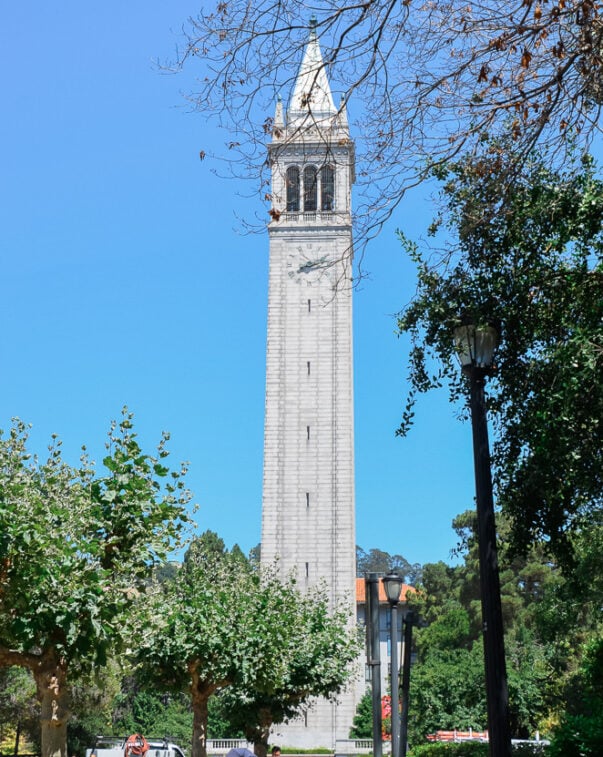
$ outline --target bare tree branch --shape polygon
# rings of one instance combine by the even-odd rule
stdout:
[[[431,0],[416,5],[410,0],[371,0],[341,4],[335,0],[315,0],[310,6],[297,0],[222,0],[211,13],[202,11],[185,26],[185,42],[175,67],[199,65],[199,89],[189,97],[195,108],[218,121],[230,134],[223,153],[208,156],[221,161],[227,175],[255,178],[261,198],[267,197],[266,135],[277,95],[291,92],[306,40],[309,15],[315,13],[325,65],[333,91],[341,94],[353,113],[353,132],[357,145],[356,237],[362,242],[373,237],[398,206],[406,191],[424,179],[432,165],[448,162],[462,152],[477,153],[486,138],[511,135],[517,147],[514,155],[526,157],[536,145],[546,145],[551,163],[563,162],[569,144],[587,149],[600,128],[599,119],[603,93],[603,21],[599,14],[601,4],[592,0],[495,0],[438,2]]]

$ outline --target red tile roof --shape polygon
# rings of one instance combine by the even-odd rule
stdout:
[[[364,578],[356,578],[356,603],[365,603],[366,599],[365,588],[366,587]],[[402,584],[401,601],[406,601],[408,592],[414,593],[415,591],[414,587],[406,584]],[[387,599],[382,581],[380,580],[378,585],[379,589],[379,601],[386,603]]]

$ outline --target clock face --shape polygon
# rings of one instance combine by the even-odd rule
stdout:
[[[296,246],[296,252],[290,254],[289,267],[291,267],[296,275],[301,274],[307,274],[313,271],[320,270],[324,267],[326,261],[326,257],[322,252],[322,246],[311,243]]]

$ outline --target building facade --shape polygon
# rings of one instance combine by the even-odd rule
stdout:
[[[268,148],[272,174],[272,206],[269,233],[270,254],[268,308],[266,397],[261,557],[265,564],[276,562],[283,576],[294,572],[302,589],[324,583],[332,604],[342,600],[349,604],[351,623],[355,618],[355,557],[351,274],[352,254],[351,187],[354,180],[354,147],[351,143],[344,102],[335,107],[313,25],[286,113],[281,102],[277,103],[272,140]],[[355,692],[350,692],[335,706],[319,699],[300,720],[278,729],[277,738],[290,747],[333,747],[336,739],[347,737],[355,709]]]

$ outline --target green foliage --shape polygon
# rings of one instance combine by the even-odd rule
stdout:
[[[437,742],[415,746],[408,752],[408,757],[488,757],[488,744],[475,741],[469,742],[451,743]]]
[[[122,672],[114,659],[109,661],[107,665],[90,673],[81,675],[73,682],[70,688],[70,694],[71,716],[68,725],[67,733],[68,745],[68,754],[78,757],[84,757],[86,750],[95,744],[96,738],[99,734],[112,734],[112,717],[115,700],[120,688]]]
[[[175,691],[185,691],[191,684],[191,674],[196,685],[209,696],[216,690],[237,680],[246,685],[268,685],[274,675],[271,656],[278,634],[272,632],[269,621],[274,622],[285,602],[277,587],[272,596],[238,550],[231,554],[227,552],[221,539],[213,532],[207,532],[191,543],[180,571],[156,598],[155,627],[143,638],[139,654],[150,674]],[[236,602],[232,595],[232,586],[237,586]]]
[[[568,708],[553,736],[550,751],[551,757],[593,757],[603,754],[603,636],[599,636],[593,638],[586,644],[580,666],[569,685],[571,695],[568,699]]]
[[[430,624],[421,635],[422,647],[429,650],[436,648],[441,651],[446,650],[452,650],[470,646],[471,639],[470,630],[470,621],[467,611],[459,605],[450,604],[437,619]]]
[[[449,383],[453,400],[462,394],[464,381],[457,366],[452,334],[461,314],[470,314],[477,323],[501,322],[503,327],[494,376],[488,385],[489,409],[495,428],[493,460],[498,501],[513,521],[510,540],[516,549],[525,550],[533,541],[545,540],[559,560],[571,565],[574,534],[590,526],[603,506],[603,385],[599,378],[603,373],[603,184],[595,175],[594,163],[586,158],[580,170],[565,174],[547,169],[537,157],[526,162],[510,187],[504,179],[505,168],[514,162],[513,152],[498,144],[489,144],[483,158],[462,160],[443,171],[442,212],[434,233],[443,225],[455,240],[439,252],[423,253],[417,246],[405,239],[406,248],[418,267],[418,294],[401,315],[398,327],[411,335],[410,375],[412,390],[400,433],[409,431],[415,394]]]
[[[245,735],[242,729],[236,729],[229,720],[230,710],[229,702],[224,700],[224,695],[228,690],[216,692],[209,700],[208,705],[208,738],[216,739],[225,738],[244,738]]]
[[[4,751],[12,754],[18,734],[22,751],[23,741],[39,745],[39,732],[37,720],[37,704],[34,680],[30,672],[22,668],[16,667],[0,668],[0,722],[3,726],[2,733],[5,740]]]
[[[467,742],[451,743],[437,742],[415,746],[408,752],[408,757],[487,757],[489,753],[487,743],[475,742]],[[549,753],[544,744],[514,744],[512,750],[513,757],[548,757]]]
[[[71,468],[62,459],[60,442],[54,440],[47,462],[39,464],[26,452],[27,428],[19,421],[0,442],[0,563],[3,567],[0,577],[0,664],[2,648],[27,653],[52,647],[58,654],[81,665],[105,664],[109,647],[121,638],[127,613],[138,597],[152,564],[165,558],[168,549],[176,543],[185,520],[183,507],[190,499],[181,479],[186,469],[173,473],[164,486],[167,434],[163,437],[156,457],[142,453],[132,429],[132,416],[125,410],[120,425],[112,424],[104,465],[108,474],[99,477],[84,453],[80,469]]]
[[[270,666],[277,674],[271,687],[256,686],[249,688],[238,684],[224,691],[221,698],[231,726],[244,732],[248,740],[266,746],[270,726],[287,720],[300,714],[310,698],[320,696],[332,698],[341,692],[354,673],[360,645],[356,629],[350,626],[349,611],[341,606],[331,611],[324,590],[320,588],[304,593],[298,592],[293,581],[286,583],[269,576],[263,578],[265,587],[273,599],[278,599],[279,613],[266,613],[265,621],[270,623],[278,637]]]
[[[419,745],[427,734],[441,729],[484,730],[487,724],[486,717],[478,562],[475,512],[469,511],[458,516],[452,522],[459,537],[458,554],[464,561],[453,567],[440,563],[424,565],[423,582],[413,600],[414,607],[428,623],[427,628],[417,629],[414,635],[419,661],[413,666],[411,678],[410,731],[411,743]],[[557,705],[560,678],[567,663],[542,636],[537,618],[539,609],[559,596],[559,572],[543,557],[541,548],[534,548],[524,557],[512,556],[507,549],[500,552],[501,587],[505,619],[507,670],[510,698],[511,729],[514,738],[528,738]],[[509,532],[508,520],[499,516],[499,529],[504,536]],[[559,630],[559,624],[551,617],[554,629]]]
[[[600,714],[595,716],[589,715],[566,715],[563,719],[561,725],[556,730],[549,750],[546,754],[552,757],[599,757],[603,752],[603,721]]]
[[[194,720],[193,746],[203,750],[201,734],[207,732],[210,697],[219,692],[212,712],[220,729],[228,721],[230,734],[244,730],[247,734],[255,730],[258,705],[279,723],[310,697],[338,693],[347,680],[358,651],[355,636],[349,628],[349,614],[340,609],[330,613],[324,594],[299,592],[293,580],[283,581],[273,572],[250,564],[238,548],[228,552],[216,534],[207,532],[190,544],[182,567],[173,580],[162,585],[156,597],[155,623],[142,638],[138,654],[148,678],[175,692],[191,691]]]
[[[152,735],[162,737],[169,737],[184,749],[185,754],[190,754],[191,737],[192,733],[192,722],[193,718],[189,698],[187,697],[169,697],[167,705],[164,709],[159,718],[153,723],[149,732]]]
[[[397,572],[402,576],[405,582],[413,585],[420,580],[421,572],[421,566],[418,564],[411,564],[400,554],[392,555],[379,549],[374,548],[366,552],[360,547],[356,545],[356,571],[357,577],[363,577],[368,573],[373,572],[385,574],[391,572]]]
[[[249,557],[249,561],[252,565],[257,566],[260,564],[261,556],[261,544],[258,544],[250,550]]]
[[[185,694],[168,694],[161,688],[155,685],[148,685],[140,671],[136,671],[122,680],[120,689],[113,701],[113,723],[109,728],[99,731],[107,735],[113,734],[118,735],[140,733],[148,738],[153,737],[158,738],[169,737],[186,750],[190,744],[192,729],[192,716],[189,697]]]
[[[42,717],[42,751],[46,756],[63,750],[68,716],[67,699],[70,672],[75,678],[107,663],[110,649],[118,650],[144,622],[148,582],[154,565],[164,560],[169,550],[180,542],[187,519],[184,508],[191,497],[184,485],[185,466],[171,473],[166,466],[168,436],[164,434],[155,455],[144,454],[133,431],[132,416],[125,408],[120,423],[111,424],[103,474],[99,474],[84,452],[78,469],[63,462],[60,441],[53,439],[46,463],[31,457],[27,450],[27,427],[17,420],[7,435],[0,437],[0,666],[17,665],[29,668],[36,678],[42,710],[51,706],[49,681],[53,681],[52,696],[59,714],[49,731],[49,716]]]
[[[349,734],[349,738],[354,739],[372,738],[373,733],[372,724],[372,695],[369,689],[362,697],[357,706],[355,715],[353,721],[352,727]]]
[[[413,668],[411,679],[409,719],[409,739],[412,744],[421,743],[426,735],[441,729],[484,730],[487,724],[485,701],[483,652],[481,644],[475,643],[471,649],[430,649],[421,663]]]
[[[122,693],[118,700],[121,710],[120,715],[115,724],[117,733],[139,733],[147,735],[157,735],[155,728],[156,724],[162,720],[167,698],[161,696],[155,691],[142,689],[134,692]],[[128,705],[124,710],[123,704]],[[164,731],[163,724],[160,731]],[[187,733],[187,740],[191,736]]]

